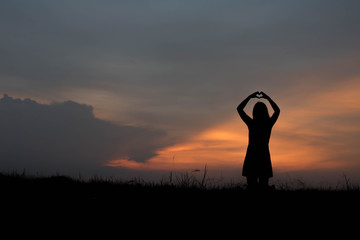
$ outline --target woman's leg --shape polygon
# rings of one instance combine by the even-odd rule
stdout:
[[[262,177],[260,178],[259,179],[259,184],[261,188],[267,188],[268,186],[269,180],[270,179],[266,177]]]
[[[250,189],[255,189],[257,186],[257,177],[247,177],[247,188]]]

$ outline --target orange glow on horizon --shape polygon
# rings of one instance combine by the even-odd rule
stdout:
[[[282,106],[279,100],[281,112],[278,122],[274,126],[270,142],[270,150],[273,169],[279,172],[300,170],[331,169],[342,167],[349,163],[334,158],[341,155],[341,152],[354,151],[340,137],[347,133],[358,129],[357,125],[348,124],[334,127],[329,120],[349,114],[360,113],[360,105],[356,97],[360,91],[360,81],[357,79],[344,82],[340,85],[331,85],[322,91],[309,96],[294,108]],[[248,141],[248,129],[234,110],[234,114],[225,121],[201,132],[196,133],[185,142],[179,143],[159,151],[157,156],[144,163],[140,163],[123,159],[109,162],[108,166],[128,168],[142,170],[190,170],[203,168],[205,164],[211,169],[236,169],[241,170],[246,152]]]

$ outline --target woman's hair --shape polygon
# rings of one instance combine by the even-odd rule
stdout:
[[[253,119],[256,120],[266,120],[270,118],[267,107],[266,106],[263,102],[257,102],[254,107],[253,110]]]

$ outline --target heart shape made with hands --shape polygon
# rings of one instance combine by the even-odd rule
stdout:
[[[256,96],[258,98],[262,98],[263,96],[263,94],[261,93],[257,93]]]

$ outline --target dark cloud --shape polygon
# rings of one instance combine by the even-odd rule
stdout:
[[[283,88],[292,83],[293,79],[282,80],[271,76],[275,72],[298,70],[312,71],[321,63],[328,62],[338,58],[348,58],[360,45],[360,35],[358,29],[360,18],[358,11],[360,5],[358,1],[271,1],[186,1],[135,1],[56,1],[5,1],[0,10],[0,28],[3,34],[0,40],[0,87],[6,91],[31,92],[44,94],[78,88],[102,89],[136,101],[135,106],[130,106],[127,114],[135,120],[138,116],[137,110],[144,112],[145,102],[151,104],[158,110],[143,118],[144,123],[155,125],[163,125],[157,119],[169,121],[162,115],[170,108],[176,107],[176,125],[189,126],[185,121],[190,117],[200,125],[206,119],[216,119],[212,116],[204,114],[199,115],[197,110],[206,104],[222,113],[224,104],[230,106],[232,99],[240,94],[246,94],[259,86]],[[355,66],[348,70],[353,71],[359,68]],[[51,96],[42,96],[48,100]],[[352,61],[357,62],[358,56]]]
[[[0,168],[7,171],[26,169],[34,171],[57,172],[64,173],[75,172],[86,173],[97,170],[108,161],[118,159],[130,159],[139,162],[143,162],[152,157],[156,156],[156,151],[165,146],[164,142],[165,132],[148,128],[118,125],[93,117],[93,107],[70,101],[60,103],[40,104],[30,99],[20,100],[5,95],[0,101]]]
[[[220,84],[229,73],[245,77],[258,69],[286,68],[301,64],[312,65],[318,61],[348,53],[359,47],[360,37],[358,29],[360,18],[357,12],[360,4],[356,1],[303,1],[299,2],[277,1],[270,3],[266,1],[218,1],[212,2],[194,1],[183,3],[158,1],[122,2],[72,1],[51,2],[47,1],[8,1],[2,5],[0,12],[0,25],[3,35],[0,41],[1,45],[0,70],[3,76],[16,76],[27,79],[32,88],[47,89],[52,87],[77,86],[99,86],[99,81],[120,84],[129,83],[129,88],[120,87],[125,93],[129,90],[134,91],[134,85],[142,84],[147,88],[150,81],[152,87],[158,88],[162,86],[171,91],[191,83],[196,88],[208,83]],[[129,66],[129,60],[134,60],[140,64]],[[252,81],[263,81],[252,76]],[[233,78],[232,83],[236,85]]]

